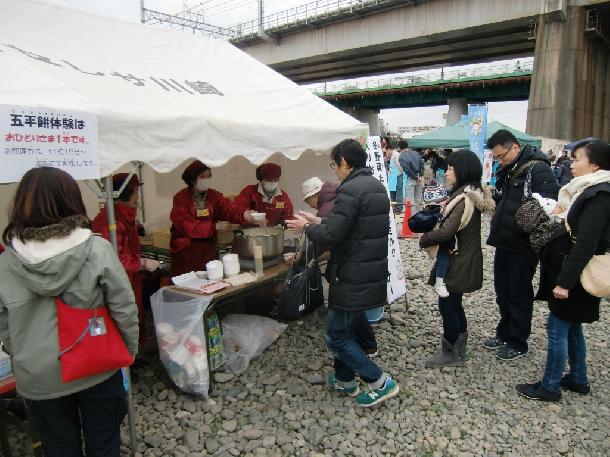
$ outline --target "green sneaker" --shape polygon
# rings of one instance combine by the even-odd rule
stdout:
[[[356,397],[356,403],[362,407],[371,407],[386,400],[395,396],[399,393],[399,385],[392,379],[388,375],[386,381],[381,388],[373,390],[367,390]]]
[[[336,391],[347,395],[353,397],[357,395],[360,391],[359,387],[357,382],[355,382],[354,386],[350,387],[344,387],[339,385],[334,372],[331,372],[328,377],[328,383],[329,387]]]

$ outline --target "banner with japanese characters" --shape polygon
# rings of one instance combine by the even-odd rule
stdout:
[[[470,150],[474,152],[482,163],[484,162],[484,152],[486,140],[487,120],[487,112],[488,110],[487,105],[482,105],[468,104],[468,115],[469,135],[468,135]]]
[[[490,184],[492,179],[493,169],[493,155],[491,149],[484,149],[483,164],[483,168],[482,183],[486,184]]]
[[[99,179],[100,175],[97,116],[90,113],[35,107],[0,105],[0,183],[18,182],[29,169],[40,167],[52,167],[59,168],[67,172],[76,180]]]
[[[389,274],[387,292],[387,302],[392,303],[399,298],[406,294],[406,286],[405,277],[400,248],[397,235],[397,230],[394,212],[390,209],[389,217],[388,252],[388,264]],[[389,198],[389,191],[385,166],[384,159],[379,136],[369,136],[365,145],[368,156],[367,164],[373,171],[373,176],[379,180],[385,187]]]

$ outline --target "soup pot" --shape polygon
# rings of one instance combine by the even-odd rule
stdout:
[[[258,245],[262,247],[262,254],[264,259],[269,258],[276,257],[282,254],[284,246],[284,227],[269,227],[267,228],[251,228],[235,231],[232,248],[232,253],[237,254],[241,258],[250,259],[254,259],[254,246]]]

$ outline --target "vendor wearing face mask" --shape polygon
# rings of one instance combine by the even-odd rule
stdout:
[[[223,229],[221,221],[226,221],[236,223],[249,222],[249,213],[235,206],[219,192],[210,188],[212,174],[209,167],[197,160],[190,164],[185,170],[181,177],[187,186],[176,194],[173,199],[173,206],[170,216],[172,222],[170,247],[172,259],[171,275],[175,276],[192,271],[199,271],[205,269],[205,263],[217,258],[216,237],[216,232]]]
[[[144,330],[143,307],[142,270],[153,271],[159,267],[157,260],[141,258],[141,250],[136,218],[139,201],[139,189],[142,185],[137,176],[133,175],[120,194],[114,201],[114,208],[116,223],[116,233],[119,259],[127,274],[134,292],[140,325],[140,344],[144,344],[146,340],[146,334]],[[110,242],[109,224],[106,208],[102,208],[93,221],[91,229],[94,233],[98,233]],[[120,173],[113,176],[113,191],[118,192],[128,177],[129,173]]]
[[[244,210],[252,210],[266,214],[267,225],[272,226],[279,224],[283,224],[285,220],[293,218],[293,206],[289,198],[287,193],[280,189],[279,184],[279,179],[281,175],[281,166],[271,163],[266,163],[256,169],[256,177],[259,183],[245,187],[233,203]]]

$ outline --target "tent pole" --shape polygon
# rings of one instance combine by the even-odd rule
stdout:
[[[108,219],[110,240],[118,256],[118,247],[116,231],[116,222],[114,208],[114,201],[113,182],[112,175],[108,175],[105,179],[106,203],[106,207]],[[130,453],[131,457],[135,457],[137,450],[137,438],[135,426],[135,419],[131,378],[129,368],[125,367],[124,373],[127,378],[127,396],[128,418],[128,423],[130,439]]]

